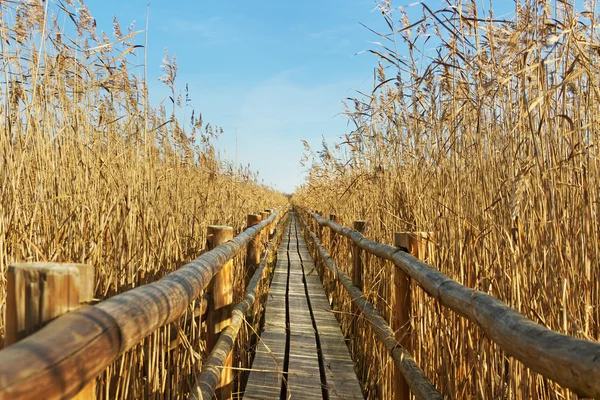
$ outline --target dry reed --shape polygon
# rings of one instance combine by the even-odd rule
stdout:
[[[136,32],[132,25],[125,33],[115,18],[113,38],[97,30],[95,21],[81,0],[75,5],[71,0],[0,2],[0,37],[2,93],[0,153],[0,315],[4,315],[7,265],[14,261],[83,262],[96,267],[96,298],[102,299],[160,278],[200,254],[205,247],[207,224],[232,225],[237,233],[245,226],[246,214],[287,203],[286,197],[258,183],[258,177],[248,169],[240,169],[220,159],[213,143],[221,130],[205,123],[194,113],[185,120],[175,117],[184,113],[188,97],[176,87],[177,63],[167,54],[163,62],[163,81],[171,90],[169,111],[164,103],[155,108],[150,106],[145,78],[139,74],[139,46],[133,43]],[[191,304],[189,316],[184,316],[176,326],[163,328],[125,354],[102,375],[98,389],[100,398],[127,398],[182,397],[189,389],[205,355],[199,319],[190,316],[199,304]],[[235,259],[237,270],[243,265],[243,256]],[[4,334],[4,321],[0,318],[0,341]],[[63,21],[73,21],[71,26],[58,26]]]
[[[436,12],[422,4],[422,19],[410,22],[403,10],[394,9],[388,1],[378,5],[392,32],[380,34],[381,47],[373,50],[380,62],[372,95],[356,99],[347,114],[355,129],[337,145],[326,144],[318,153],[306,152],[311,163],[307,182],[296,194],[293,201],[314,210],[336,213],[347,227],[360,218],[370,221],[367,237],[392,244],[394,231],[432,231],[435,235],[435,266],[458,282],[491,294],[540,324],[566,334],[598,341],[600,333],[600,289],[598,213],[600,166],[597,149],[600,90],[598,12],[595,1],[586,2],[578,10],[572,2],[518,0],[511,20],[499,19],[470,0],[459,0]],[[480,329],[440,306],[414,287],[412,350],[416,360],[441,391],[450,398],[565,399],[577,396],[525,368],[484,337]],[[353,344],[368,398],[391,398],[390,359],[375,342],[367,326]],[[365,293],[389,319],[391,312],[390,265],[370,257],[364,279]],[[344,243],[337,262],[347,273],[351,263],[350,252]],[[351,312],[348,298],[341,296],[336,299],[337,309]],[[342,324],[348,328],[351,316],[340,312]]]

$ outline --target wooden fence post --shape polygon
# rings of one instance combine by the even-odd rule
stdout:
[[[410,277],[403,272],[397,265],[394,269],[394,289],[393,324],[392,326],[396,333],[396,340],[404,348],[409,351],[411,328],[411,304]],[[394,400],[409,400],[409,387],[399,368],[395,366],[394,373]],[[394,245],[410,253],[412,248],[412,235],[407,232],[397,232],[394,238]]]
[[[323,228],[317,221],[316,223],[317,227],[317,231],[316,233],[322,245],[323,245],[322,240],[323,242]],[[322,212],[319,211],[315,213],[322,217]]]
[[[355,286],[359,288],[362,293],[363,290],[363,273],[364,267],[362,257],[364,251],[353,242],[352,243],[352,281]],[[352,309],[354,316],[353,331],[354,329],[354,337],[358,337],[358,316],[360,312],[357,306],[352,303]],[[358,220],[353,223],[354,229],[364,235],[366,228],[367,222],[363,220]]]
[[[246,255],[246,259],[245,284],[245,288],[247,286],[261,260],[260,247],[260,238],[258,235],[256,238],[251,240],[247,247]],[[256,214],[247,214],[247,229],[261,222],[261,216]]]
[[[353,243],[352,251],[353,267],[352,275],[353,279],[353,284],[358,287],[362,292],[363,288],[363,269],[362,256],[363,250],[357,245]],[[363,220],[358,220],[353,223],[354,230],[364,235],[367,223],[367,222]]]
[[[275,222],[271,223],[268,229],[268,236],[269,240],[273,237],[275,230],[276,223]],[[270,208],[265,210],[268,214],[268,218],[269,217],[273,214],[274,210],[275,209]]]
[[[263,243],[260,254],[262,255],[263,251],[267,251],[266,250],[268,246],[269,238],[269,230],[265,228],[261,233],[260,235],[262,239]],[[263,221],[267,219],[270,216],[268,212],[264,211],[263,211],[261,212],[260,212]]]
[[[323,240],[323,228],[316,219],[312,218],[314,219],[315,227],[315,234],[318,238],[320,242],[321,245],[324,245]],[[326,268],[321,264],[323,263],[318,263],[319,266],[318,271],[323,284],[325,284],[325,272]],[[315,214],[322,216],[321,212],[315,211]]]
[[[394,320],[393,328],[396,332],[396,340],[404,348],[410,352],[411,334],[411,296],[411,279],[406,273],[396,265],[394,271]],[[428,232],[397,232],[394,237],[394,246],[422,260],[432,259],[433,255],[432,238],[432,234]],[[395,400],[409,400],[409,388],[401,372],[396,368],[394,374],[394,396]]]
[[[16,263],[9,266],[7,276],[6,329],[5,346],[13,344],[40,329],[51,320],[77,308],[81,305],[92,301],[94,292],[94,267],[84,264],[60,263],[40,263]],[[96,399],[96,380],[94,379],[83,388],[73,399],[81,400]]]
[[[207,351],[210,353],[216,344],[221,331],[227,327],[231,322],[231,315],[233,303],[233,260],[229,260],[223,267],[213,278],[209,284],[208,288],[209,298],[209,304],[207,318]],[[233,391],[233,381],[232,358],[233,353],[231,353],[225,363],[215,393],[216,399],[231,399]],[[233,228],[229,226],[208,226],[208,248],[212,249],[232,239],[233,237]]]
[[[329,231],[329,252],[331,257],[333,261],[337,263],[336,257],[337,255],[337,250],[339,239],[335,231],[330,228]],[[327,278],[327,286],[326,284],[328,298],[329,298],[330,305],[334,306],[335,294],[335,289],[336,285],[334,279],[325,267],[324,274]],[[332,213],[330,215],[330,220],[337,223],[337,215]]]
[[[338,237],[336,233],[333,229],[330,229],[330,252],[331,256],[335,261],[335,255],[337,254],[337,250],[338,242],[339,242]],[[330,220],[337,223],[338,221],[337,215],[332,213],[331,215],[330,213]]]

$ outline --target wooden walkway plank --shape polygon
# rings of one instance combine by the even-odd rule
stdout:
[[[286,399],[322,399],[324,382],[329,399],[363,399],[361,387],[354,371],[354,366],[337,321],[332,312],[300,228],[296,217],[293,213],[288,220],[284,236],[278,250],[278,260],[276,265],[265,312],[265,323],[245,392],[244,399],[280,399],[287,336],[285,331],[286,325],[286,292],[289,311],[289,345]],[[321,346],[322,367],[317,349],[317,338]],[[289,266],[289,288],[288,285],[288,264]],[[271,350],[267,351],[265,345]]]
[[[311,399],[322,398],[322,389],[317,348],[312,320],[305,292],[304,277],[298,249],[296,234],[296,219],[292,218],[291,225],[289,254],[290,264],[289,307],[290,319],[290,347],[288,377],[288,396],[292,399]]]
[[[313,260],[309,252],[304,237],[298,237],[299,250],[306,273],[306,282],[313,313],[319,334],[327,379],[327,388],[330,399],[363,399],[361,388],[355,373],[354,366],[347,346],[337,320],[332,312],[331,308],[319,277]]]
[[[283,375],[286,339],[286,307],[285,303],[287,280],[287,268],[288,264],[287,253],[289,230],[289,223],[278,249],[277,260],[269,290],[265,312],[265,322],[260,339],[257,344],[256,352],[252,367],[245,390],[244,398],[249,400],[278,399],[280,395]]]

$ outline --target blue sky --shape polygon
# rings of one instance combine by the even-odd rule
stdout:
[[[303,168],[298,164],[303,152],[302,138],[319,149],[322,135],[331,142],[349,130],[345,118],[339,114],[343,109],[342,100],[355,95],[357,89],[368,92],[372,86],[372,72],[377,63],[376,57],[363,51],[377,46],[371,43],[379,38],[359,24],[362,23],[376,30],[386,32],[383,19],[372,0],[236,1],[178,1],[155,0],[150,3],[148,32],[147,65],[149,87],[152,103],[157,104],[168,95],[168,89],[158,79],[165,48],[176,55],[179,68],[178,83],[180,90],[189,85],[192,106],[203,115],[204,121],[224,128],[225,132],[217,145],[231,161],[236,159],[236,128],[238,133],[237,162],[243,165],[250,163],[253,169],[259,171],[265,182],[284,192],[291,192],[303,181]],[[137,29],[144,30],[148,2],[143,1],[89,0],[87,4],[100,29],[111,32],[114,14],[124,29],[134,20]],[[433,9],[441,8],[442,1],[433,0],[425,2]],[[420,5],[406,9],[420,15]],[[137,37],[137,43],[143,44],[144,33]],[[396,6],[409,4],[396,1]]]

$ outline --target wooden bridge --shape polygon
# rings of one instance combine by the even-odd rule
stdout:
[[[245,399],[262,399],[285,398],[304,399],[331,398],[356,399],[363,398],[360,385],[354,371],[354,366],[343,336],[323,289],[318,273],[301,232],[297,218],[293,213],[286,227],[284,237],[279,247],[269,298],[266,305],[265,325],[261,335],[262,344],[258,347],[244,396]]]
[[[444,397],[411,356],[408,339],[411,334],[411,280],[441,304],[481,327],[489,339],[532,370],[583,396],[600,398],[600,344],[560,334],[535,323],[488,294],[463,286],[411,254],[417,255],[414,235],[398,235],[394,246],[368,240],[361,233],[364,223],[357,221],[354,229],[341,226],[332,214],[329,220],[305,209],[281,209],[249,216],[247,229],[234,238],[231,227],[209,226],[209,250],[185,266],[156,282],[136,288],[93,305],[78,307],[90,297],[90,266],[14,264],[9,271],[7,315],[7,347],[0,352],[0,399],[96,398],[95,378],[118,358],[161,327],[169,326],[188,311],[192,303],[200,304],[189,318],[204,318],[206,354],[198,360],[198,371],[187,393],[169,393],[168,398],[315,399],[345,399],[362,398],[366,388],[356,375],[357,366],[347,349],[354,336],[364,334],[355,328],[341,329],[335,314],[336,290],[346,290],[353,304],[353,315],[367,321],[380,342],[384,345],[394,366],[395,399],[440,399]],[[362,252],[390,261],[394,266],[395,314],[392,321],[387,321],[362,293]],[[250,371],[236,368],[232,360],[239,357],[238,334],[244,326],[251,326],[256,333]],[[244,297],[234,306],[232,292],[233,276],[232,259],[245,250]],[[352,276],[346,275],[334,260],[340,238],[346,238],[351,245],[353,255]],[[257,311],[258,318],[249,318],[251,310]],[[326,236],[329,240],[327,250],[323,244]],[[234,382],[242,391],[234,391]]]

